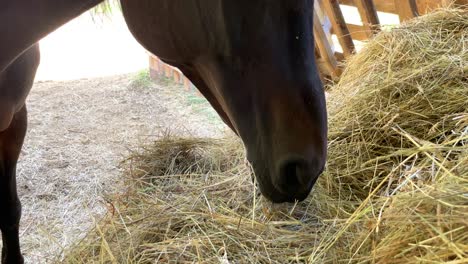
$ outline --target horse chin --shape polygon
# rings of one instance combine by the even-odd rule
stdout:
[[[303,191],[299,192],[284,193],[279,190],[268,180],[264,180],[265,178],[268,179],[268,177],[263,178],[258,176],[256,177],[252,176],[252,179],[257,186],[256,186],[260,191],[261,194],[268,200],[273,203],[279,204],[282,203],[290,203],[301,202],[305,200],[309,195],[315,182],[315,181]]]
[[[310,191],[311,190],[300,193],[290,194],[285,194],[280,192],[276,190],[261,190],[262,195],[268,200],[272,202],[277,204],[284,203],[291,203],[300,202],[304,201],[309,195]]]

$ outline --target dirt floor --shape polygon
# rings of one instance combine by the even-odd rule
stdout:
[[[145,71],[135,74],[71,81],[48,81],[36,83],[28,100],[29,116],[29,128],[22,155],[18,167],[18,182],[19,192],[23,205],[23,214],[21,222],[21,234],[22,247],[27,263],[49,263],[59,260],[63,250],[84,236],[95,220],[106,211],[105,199],[106,193],[123,189],[119,183],[122,178],[118,163],[140,145],[150,142],[166,131],[183,135],[189,135],[215,137],[223,134],[226,128],[205,100],[165,80],[154,83],[150,82]]]

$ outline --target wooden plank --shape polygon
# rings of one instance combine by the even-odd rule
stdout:
[[[353,0],[356,5],[360,14],[364,27],[365,27],[370,30],[366,32],[368,34],[368,38],[370,38],[381,29],[379,28],[380,23],[375,6],[372,0]]]
[[[174,70],[174,73],[173,78],[175,83],[180,84],[181,82],[181,74],[178,70]]]
[[[321,78],[322,83],[326,83],[328,75],[329,76],[330,76],[328,71],[327,68],[326,63],[323,59],[319,58],[316,60],[316,64],[318,69],[321,74],[319,74],[320,80]]]
[[[323,84],[331,80],[336,81],[338,81],[340,76],[343,71],[342,65],[338,65],[337,72],[340,75],[334,74],[334,76],[330,75],[328,68],[327,63],[324,59],[321,58],[316,60],[316,64],[318,69],[321,74],[320,73],[320,78]]]
[[[418,10],[416,0],[394,0],[400,22],[402,22],[413,18],[418,16]]]
[[[394,1],[388,0],[374,0],[374,4],[377,11],[389,13],[396,13],[396,10]],[[342,4],[352,6],[356,6],[354,2],[354,0],[339,0],[340,4]]]
[[[419,14],[426,14],[438,8],[443,7],[447,7],[454,1],[452,0],[417,0],[416,3],[417,3],[417,7]],[[464,5],[462,4],[468,5],[468,0],[455,0],[455,4],[459,4]]]
[[[153,55],[149,55],[149,62],[150,74],[153,79],[160,75],[161,75],[161,70],[160,63],[159,59],[155,56]]]
[[[171,68],[172,67],[166,64],[164,64],[164,71],[165,75],[167,78],[171,78],[173,74],[173,69]]]
[[[317,43],[318,42],[314,41],[315,46],[314,49],[314,53],[316,58],[320,58],[321,57],[320,55],[320,51],[318,50]]]
[[[462,6],[467,9],[468,9],[468,0],[455,0],[455,5],[458,6],[456,5]]]
[[[155,79],[157,78],[158,74],[156,68],[156,61],[154,57],[150,55],[148,58],[149,58],[149,70],[150,78],[154,80]]]
[[[338,0],[328,0],[324,1],[323,5],[329,17],[333,27],[333,31],[337,36],[345,57],[348,57],[355,52],[355,47],[351,35],[347,26],[340,8]]]
[[[156,66],[155,65],[155,60],[153,56],[148,56],[149,61],[149,65],[150,69],[151,69],[155,70]]]
[[[318,49],[320,53],[320,57],[322,58],[325,63],[325,68],[329,75],[334,78],[338,78],[340,74],[338,67],[338,63],[331,48],[330,44],[327,39],[327,36],[324,31],[318,16],[315,10],[313,10],[313,29],[315,37],[315,42]]]
[[[351,24],[347,24],[347,26],[350,32],[352,39],[362,41],[369,39],[368,35],[373,33],[367,28],[366,28],[363,26]]]
[[[191,89],[191,83],[188,78],[184,77],[184,79],[183,77],[184,87],[186,91],[190,91]]]
[[[334,54],[335,58],[339,61],[344,61],[345,59],[345,57],[343,53],[339,52],[335,52]]]
[[[158,74],[162,75],[162,63],[158,57],[154,57],[154,64],[156,72],[158,72]]]
[[[331,48],[334,52],[335,46],[332,38],[332,34],[331,34],[333,26],[328,15],[326,11],[323,7],[323,2],[327,2],[329,0],[325,1],[319,0],[315,0],[314,7],[314,8],[319,19],[321,23],[320,23],[323,29],[327,39],[328,43],[330,43]]]

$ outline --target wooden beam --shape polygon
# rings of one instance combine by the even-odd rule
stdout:
[[[317,67],[320,73],[319,76],[322,82],[322,83],[326,83],[328,78],[330,77],[330,74],[327,69],[326,63],[322,58],[318,58],[316,61]]]
[[[353,0],[356,5],[360,14],[364,27],[365,27],[370,30],[368,32],[367,30],[368,36],[370,38],[381,29],[379,28],[380,23],[375,6],[372,0]]]
[[[327,36],[322,27],[321,22],[315,10],[313,10],[313,28],[315,39],[316,46],[319,51],[321,57],[325,63],[325,67],[330,76],[334,78],[339,78],[340,74],[338,67],[338,63],[331,48],[330,44],[327,39]]]
[[[347,26],[340,8],[338,0],[328,0],[324,1],[323,5],[329,17],[333,27],[333,31],[337,36],[340,44],[344,53],[345,57],[348,57],[355,52],[355,47],[350,33]]]
[[[398,15],[399,15],[400,22],[402,22],[413,18],[418,16],[418,9],[417,5],[416,0],[394,0]]]
[[[173,70],[170,65],[166,64],[164,64],[164,73],[165,77],[170,78],[173,76]]]
[[[186,91],[191,91],[191,83],[189,79],[184,76],[183,79],[184,87]]]
[[[374,4],[377,11],[389,13],[396,13],[395,4],[393,1],[389,0],[374,0]],[[354,2],[354,0],[339,0],[340,4],[342,4],[352,6],[356,6]]]
[[[323,2],[327,2],[328,0],[327,1],[319,0],[315,0],[314,6],[315,14],[318,15],[318,19],[319,19],[321,23],[320,23],[326,36],[328,43],[330,43],[332,50],[335,50],[335,46],[333,41],[332,36],[333,25],[327,13],[325,8],[323,8]]]
[[[345,59],[345,57],[343,53],[339,52],[335,52],[334,54],[335,58],[339,61],[344,61]]]
[[[178,70],[174,70],[173,78],[175,83],[180,84],[181,82],[181,78],[182,78],[181,74]]]
[[[149,62],[150,74],[153,79],[163,74],[162,71],[162,66],[161,62],[158,57],[157,57],[153,55],[149,55]]]
[[[372,35],[372,31],[367,28],[363,27],[365,26],[351,24],[347,24],[347,26],[350,32],[352,39],[362,41],[369,39],[368,35]]]
[[[459,4],[463,5],[468,5],[468,0],[418,0],[416,1],[417,5],[417,9],[420,15],[421,14],[426,14],[430,12],[435,9],[442,7],[446,7],[450,6],[451,3],[455,3],[455,5]]]
[[[455,6],[462,6],[466,8],[468,8],[468,0],[455,0]]]

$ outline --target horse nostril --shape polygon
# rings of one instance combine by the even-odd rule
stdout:
[[[277,185],[283,192],[294,192],[303,189],[307,189],[309,186],[314,174],[306,160],[298,159],[288,160],[283,162],[280,166]]]
[[[304,162],[296,161],[291,161],[293,162],[288,162],[285,164],[283,166],[280,177],[284,178],[285,181],[287,185],[305,184],[304,183],[304,179],[306,172],[306,166],[307,166]]]

